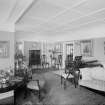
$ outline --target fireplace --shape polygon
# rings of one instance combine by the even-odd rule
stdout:
[[[29,66],[37,66],[41,65],[40,52],[40,50],[29,50]]]

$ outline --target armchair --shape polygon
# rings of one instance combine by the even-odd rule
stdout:
[[[27,73],[30,74],[31,74],[31,77],[29,74],[28,79],[26,83],[25,99],[27,96],[27,92],[29,91],[34,93],[37,92],[38,94],[38,98],[40,102],[41,98],[41,91],[44,86],[45,82],[45,81],[39,78],[33,78],[32,75],[32,73]],[[37,75],[36,74],[36,76],[37,76]]]
[[[27,89],[34,91],[38,91],[38,97],[40,100],[40,87],[39,80],[30,80],[27,84]]]
[[[73,78],[74,83],[75,87],[75,89],[78,85],[79,80],[80,76],[80,72],[79,68],[81,64],[81,60],[82,56],[76,56],[74,60],[75,61],[68,62],[68,64],[66,68],[65,69],[65,75],[61,75],[61,85],[63,82],[63,76],[65,78],[64,85],[64,90],[66,87],[66,80],[70,79],[68,78]]]

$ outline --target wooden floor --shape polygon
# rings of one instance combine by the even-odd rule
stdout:
[[[62,85],[61,87],[60,81],[60,77],[59,76],[55,74],[50,71],[51,72],[40,73],[42,74],[38,73],[37,75],[40,75],[46,82],[45,87],[44,87],[46,91],[47,92],[42,94],[43,97],[41,102],[40,103],[38,102],[37,93],[35,96],[33,93],[29,94],[27,98],[25,100],[23,97],[24,90],[19,93],[21,94],[18,94],[17,99],[17,105],[23,105],[28,102],[32,103],[32,105],[38,105],[36,104],[45,105],[105,105],[105,96],[103,96],[93,91],[83,87],[75,88],[73,84],[69,81],[68,83],[67,81],[67,88],[65,91]]]

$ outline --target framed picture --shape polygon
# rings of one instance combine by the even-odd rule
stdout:
[[[63,47],[62,43],[55,43],[55,47],[54,48],[55,52],[62,53]]]
[[[92,57],[93,55],[93,41],[91,40],[82,40],[81,42],[80,40],[81,50],[81,55],[85,57]]]
[[[9,56],[9,52],[10,42],[8,41],[0,41],[0,58],[8,58]]]

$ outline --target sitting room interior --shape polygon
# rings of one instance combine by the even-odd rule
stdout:
[[[43,0],[1,0],[0,3],[0,105],[105,105],[105,28],[105,0]]]

